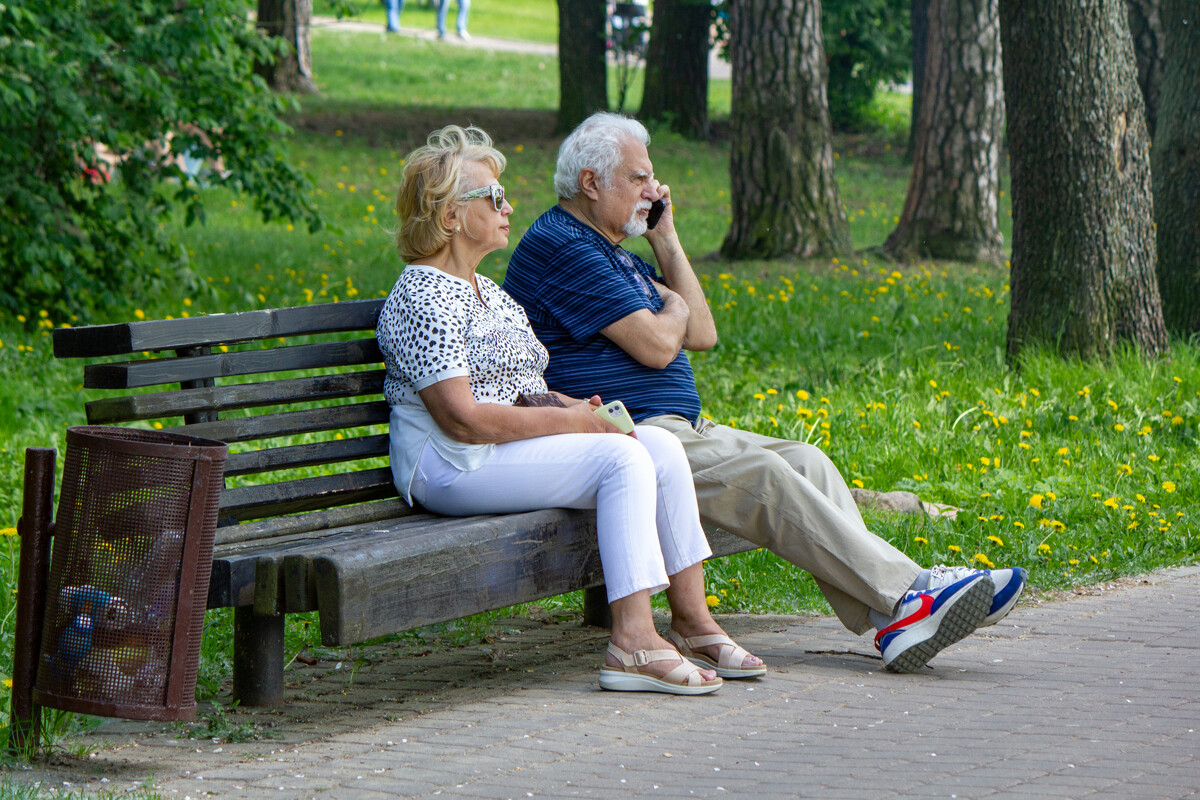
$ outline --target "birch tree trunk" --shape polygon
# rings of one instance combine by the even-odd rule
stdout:
[[[998,225],[999,162],[1004,110],[1001,71],[1000,27],[997,0],[933,0],[929,3],[923,88],[908,193],[898,226],[887,239],[883,249],[892,257],[906,260],[925,257],[998,263],[1002,260],[1002,241]]]
[[[1000,0],[1013,196],[1013,252],[1011,262],[1011,305],[1007,345],[1008,360],[1014,364],[1024,348],[1039,342],[1062,354],[1090,358],[1106,356],[1126,341],[1151,356],[1167,351],[1167,342],[1155,272],[1156,252],[1153,227],[1148,138],[1124,0]]]
[[[1182,335],[1200,332],[1200,5],[1193,0],[1162,0],[1162,14],[1165,40],[1159,127],[1151,153],[1154,179],[1154,203],[1158,250],[1158,278],[1167,328]]]
[[[834,177],[832,142],[826,88],[827,75],[822,36],[820,0],[734,0],[730,17],[733,84],[731,158],[732,224],[720,251],[730,259],[839,254],[850,251],[849,229]]]

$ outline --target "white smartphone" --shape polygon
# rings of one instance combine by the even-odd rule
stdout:
[[[633,432],[635,424],[621,401],[617,400],[605,404],[596,408],[595,413],[607,420],[626,434]]]

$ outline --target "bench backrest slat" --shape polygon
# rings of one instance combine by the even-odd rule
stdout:
[[[167,428],[170,432],[190,434],[230,442],[242,442],[315,432],[337,430],[375,424],[388,424],[389,408],[386,402],[379,400],[365,403],[278,413],[255,416],[233,417],[216,421]]]
[[[91,365],[84,369],[84,384],[86,388],[125,389],[271,372],[351,366],[381,363],[382,357],[374,338],[340,342],[333,342],[199,355],[194,356]]]
[[[314,510],[336,505],[342,505],[386,498],[396,494],[390,467],[377,468],[246,487],[228,488],[222,493],[219,515],[223,522],[250,520]]]
[[[381,298],[289,308],[271,309],[171,320],[153,320],[76,328],[56,329],[54,335],[54,353],[57,358],[114,356],[150,351],[210,346],[277,337],[373,329],[383,303]]]
[[[239,546],[253,546],[254,542],[267,536],[295,535],[359,524],[364,524],[424,513],[421,509],[411,509],[402,499],[393,498],[347,506],[335,507],[292,516],[285,516],[220,527],[216,531],[215,544],[227,550]]]
[[[224,470],[226,476],[253,474],[271,471],[345,462],[377,457],[387,457],[389,450],[389,436],[384,434],[354,438],[257,450],[230,454]]]
[[[386,464],[388,408],[382,397],[383,372],[374,330],[382,299],[198,317],[54,330],[55,354],[60,357],[108,357],[110,362],[85,366],[85,387],[117,389],[120,395],[92,400],[86,407],[91,424],[133,423],[232,442],[221,503],[219,542],[251,542],[283,533],[311,531],[398,515],[408,508],[399,500]],[[166,351],[160,358],[142,355]]]
[[[91,424],[108,425],[122,422],[169,419],[205,411],[229,411],[292,403],[304,403],[360,396],[381,396],[385,370],[367,370],[255,383],[235,384],[104,398],[86,403],[87,418]]]

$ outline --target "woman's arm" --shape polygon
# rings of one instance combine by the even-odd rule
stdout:
[[[422,401],[441,430],[455,440],[473,444],[500,443],[563,433],[621,433],[620,429],[593,413],[599,402],[577,401],[562,395],[564,402],[572,403],[565,408],[545,407],[518,407],[476,402],[467,377],[454,377],[435,383],[418,392]]]

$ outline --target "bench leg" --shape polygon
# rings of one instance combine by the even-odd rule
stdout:
[[[595,586],[584,590],[583,619],[585,625],[607,628],[612,628],[612,617],[607,598],[606,585]]]
[[[243,706],[272,706],[280,704],[283,698],[284,633],[284,615],[255,615],[253,607],[236,607],[234,616],[233,699]]]

